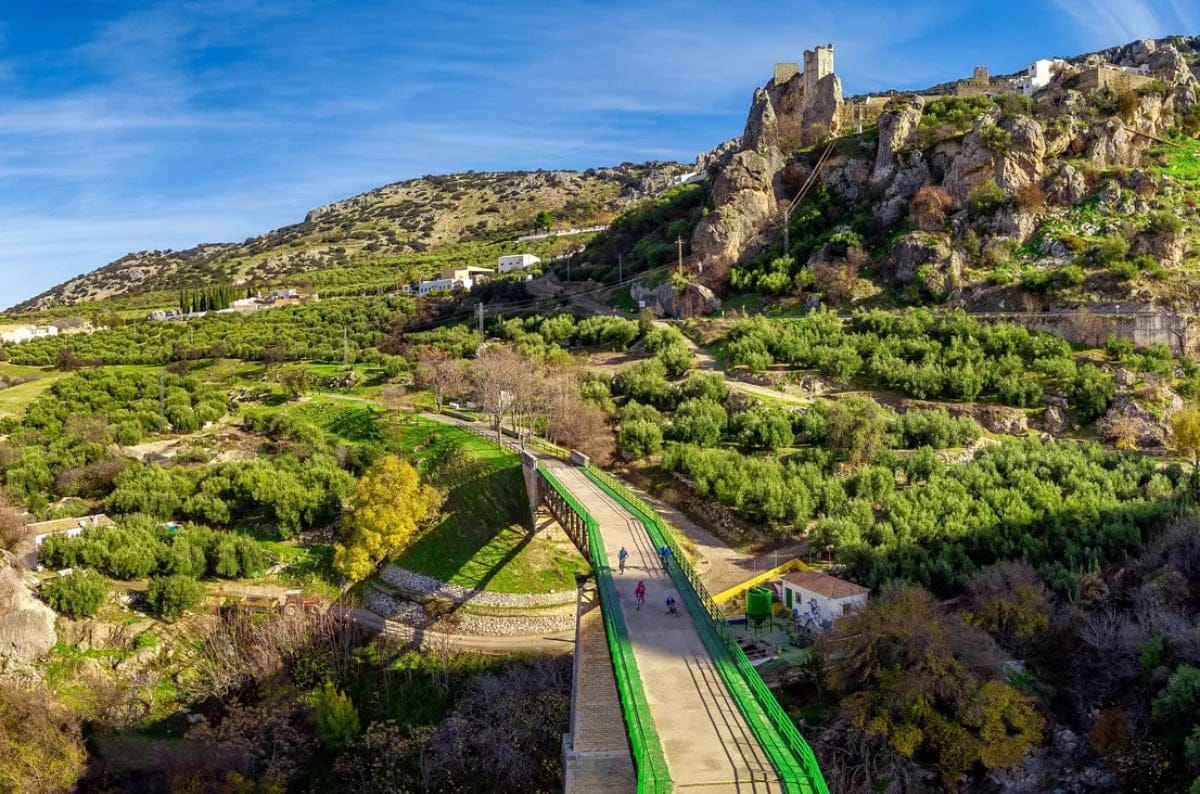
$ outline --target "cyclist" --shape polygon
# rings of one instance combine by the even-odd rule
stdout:
[[[625,571],[626,561],[628,557],[628,552],[623,545],[618,552],[619,572],[623,574]]]

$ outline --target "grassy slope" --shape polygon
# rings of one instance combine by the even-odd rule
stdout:
[[[542,537],[533,537],[525,527],[528,517],[527,499],[518,456],[464,430],[418,419],[408,426],[402,444],[449,494],[441,517],[396,563],[404,567],[465,587],[505,592],[543,592],[574,587],[574,571],[586,569],[586,562],[576,553]],[[451,447],[460,451],[451,457]]]

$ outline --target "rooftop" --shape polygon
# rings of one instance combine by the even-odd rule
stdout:
[[[819,571],[799,571],[787,574],[783,577],[784,581],[803,589],[828,598],[844,598],[869,593],[869,589],[854,583],[846,581]]]

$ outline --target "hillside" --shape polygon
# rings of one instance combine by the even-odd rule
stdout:
[[[207,243],[182,251],[147,251],[132,253],[94,271],[72,279],[14,307],[15,311],[31,311],[104,299],[220,283],[284,284],[301,277],[317,289],[359,286],[370,289],[394,282],[397,269],[411,265],[435,270],[442,261],[470,258],[472,245],[499,244],[532,231],[539,213],[550,213],[557,227],[585,226],[607,222],[640,199],[658,194],[688,168],[675,163],[645,163],[593,169],[584,172],[558,171],[481,173],[470,172],[441,176],[429,176],[392,184],[309,211],[303,221],[238,243]]]
[[[834,306],[945,304],[987,311],[1025,311],[1078,306],[1194,307],[1200,291],[1200,99],[1200,36],[1138,42],[1074,58],[1037,61],[1027,73],[992,78],[982,66],[973,77],[908,94],[843,99],[831,47],[817,47],[816,74],[797,73],[795,65],[777,64],[775,76],[755,93],[743,135],[710,156],[711,197],[689,240],[697,264],[693,279],[719,291],[818,300]]]

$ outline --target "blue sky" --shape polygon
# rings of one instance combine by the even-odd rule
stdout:
[[[800,61],[804,49],[831,40],[846,94],[921,87],[966,75],[979,63],[998,73],[1016,71],[1037,57],[1083,53],[1143,37],[1200,33],[1200,7],[1192,0],[1068,0],[992,2],[732,2],[631,0],[524,2],[275,2],[271,0],[0,2],[0,308],[130,252],[241,239],[300,220],[309,208],[384,184],[429,173],[475,170],[581,168],[650,159],[690,159],[740,132],[754,87],[766,81],[776,60]]]

